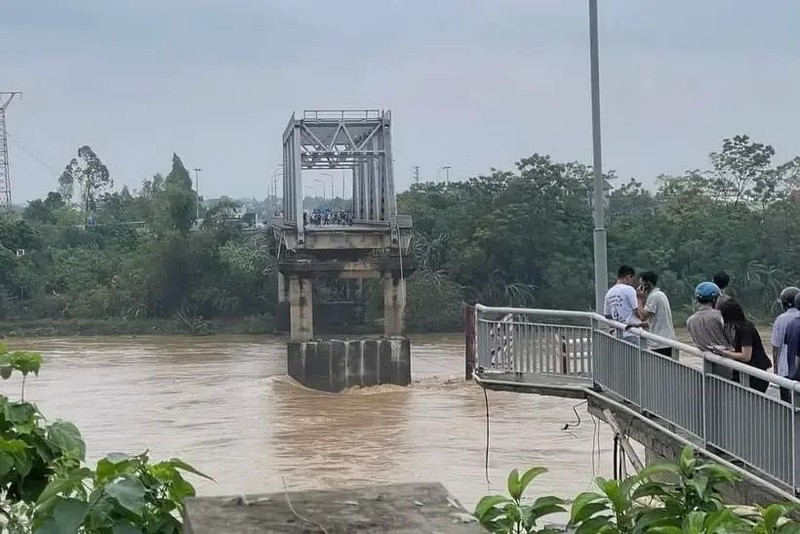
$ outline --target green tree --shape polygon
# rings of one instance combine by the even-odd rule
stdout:
[[[113,181],[106,166],[89,146],[85,145],[78,149],[77,157],[72,159],[61,174],[59,181],[62,195],[69,200],[73,197],[75,185],[79,186],[81,190],[81,207],[85,214],[93,213],[96,209],[97,199],[103,192],[113,187]]]

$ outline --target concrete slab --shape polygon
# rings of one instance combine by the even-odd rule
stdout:
[[[283,534],[302,533],[315,534],[325,532],[329,534],[361,533],[400,534],[412,533],[443,534],[478,534],[486,532],[440,483],[398,484],[337,490],[296,492],[236,497],[205,497],[187,499],[184,513],[184,534]]]
[[[592,381],[588,378],[560,375],[545,375],[530,373],[486,373],[475,379],[482,387],[491,390],[544,395],[568,398],[582,399],[586,397],[586,389],[592,387]]]

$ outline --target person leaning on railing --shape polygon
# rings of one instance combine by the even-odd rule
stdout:
[[[634,289],[635,271],[632,267],[623,264],[619,269],[616,284],[609,289],[604,298],[604,316],[608,319],[628,325],[628,328],[635,326],[642,326],[642,321],[638,314],[638,302],[636,289]],[[622,337],[627,341],[635,343],[637,336],[626,329]]]
[[[696,312],[687,319],[686,326],[695,345],[699,350],[709,350],[713,346],[723,346],[727,348],[732,346],[732,341],[728,338],[720,312],[716,308],[716,304],[721,292],[716,284],[709,282],[701,282],[695,289]],[[712,363],[711,368],[712,373],[730,379],[732,375],[730,368]]]
[[[725,357],[740,361],[758,369],[765,370],[771,368],[771,363],[763,345],[759,332],[753,323],[746,319],[744,311],[740,304],[732,298],[722,304],[719,309],[725,325],[730,326],[734,334],[733,349],[723,346],[711,346],[712,351]],[[763,393],[769,388],[769,382],[749,375],[749,386]],[[739,383],[739,371],[733,371],[731,379]]]

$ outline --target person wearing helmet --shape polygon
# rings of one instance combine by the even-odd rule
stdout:
[[[686,327],[690,334],[695,345],[701,350],[708,350],[716,346],[722,346],[730,348],[732,344],[726,332],[720,311],[716,309],[716,304],[721,292],[717,285],[711,282],[702,282],[696,288],[694,294],[696,302],[696,312],[687,319]],[[730,369],[717,365],[713,365],[713,373],[729,378],[732,376]]]
[[[789,377],[789,365],[787,357],[787,347],[785,340],[788,325],[800,316],[800,312],[795,306],[795,299],[800,293],[800,288],[790,286],[783,289],[779,298],[783,311],[776,319],[773,325],[771,340],[774,366],[777,374],[782,377]],[[787,402],[791,401],[791,395],[788,389],[781,388],[781,399]]]

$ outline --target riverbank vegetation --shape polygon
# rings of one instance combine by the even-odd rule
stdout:
[[[701,461],[688,446],[683,451],[677,463],[665,463],[647,467],[638,473],[619,481],[600,478],[596,480],[597,491],[582,493],[570,501],[554,496],[542,496],[533,501],[525,499],[524,494],[535,478],[548,470],[534,467],[520,476],[517,470],[510,472],[507,482],[507,495],[487,495],[477,504],[474,515],[486,529],[495,534],[553,534],[558,532],[621,534],[647,533],[654,534],[800,534],[800,524],[788,517],[799,508],[794,504],[775,504],[765,507],[739,507],[725,505],[722,500],[723,492],[739,479],[733,472],[717,464]],[[555,514],[569,515],[567,527],[548,525],[544,518]]]
[[[485,304],[587,310],[593,308],[592,168],[575,162],[562,164],[540,154],[521,160],[513,171],[499,170],[462,182],[418,184],[398,197],[399,211],[413,216],[415,240],[412,250],[422,268],[408,284],[413,296],[418,283],[426,288],[418,303],[431,318],[443,315],[459,301],[478,301]],[[660,285],[669,296],[677,324],[690,313],[694,286],[722,269],[732,275],[732,289],[749,313],[762,320],[772,319],[775,300],[783,286],[798,283],[800,251],[800,157],[777,162],[774,149],[740,135],[724,141],[721,149],[710,154],[708,170],[692,170],[677,176],[659,175],[654,189],[634,180],[623,182],[610,172],[606,177],[613,187],[607,197],[608,254],[610,275],[622,263],[660,273]]]
[[[85,145],[77,153],[46,198],[33,200],[19,213],[0,215],[0,333],[118,333],[227,332],[272,333],[277,296],[277,262],[270,232],[249,232],[236,220],[237,204],[224,200],[214,204],[198,202],[188,170],[175,154],[169,172],[144,181],[139,191],[116,189],[102,158]],[[520,161],[514,170],[497,170],[462,182],[417,184],[398,196],[398,211],[413,216],[414,231],[409,252],[420,267],[407,281],[408,326],[411,331],[459,330],[463,303],[589,309],[593,302],[592,214],[592,170],[579,162],[559,163],[536,153]],[[609,266],[625,263],[660,273],[660,285],[670,297],[678,324],[689,313],[693,286],[722,269],[733,277],[733,290],[753,317],[769,321],[779,289],[798,280],[800,220],[800,158],[777,162],[773,147],[736,135],[709,156],[709,170],[692,170],[678,176],[660,176],[652,189],[634,180],[623,182],[609,172],[608,221]],[[379,290],[364,305],[364,318],[373,325],[383,313]],[[263,203],[262,220],[279,207],[276,199]]]
[[[209,478],[179,459],[171,459],[156,463],[152,462],[146,452],[134,455],[113,453],[98,461],[94,470],[85,464],[86,446],[79,430],[73,424],[62,421],[49,422],[35,405],[25,401],[25,381],[29,375],[39,375],[42,359],[39,354],[27,352],[9,352],[0,344],[0,375],[5,381],[17,372],[23,376],[19,402],[0,394],[0,531],[11,534],[130,534],[146,532],[156,534],[178,534],[182,529],[180,513],[184,498],[196,495],[193,485],[183,476],[187,473]]]

